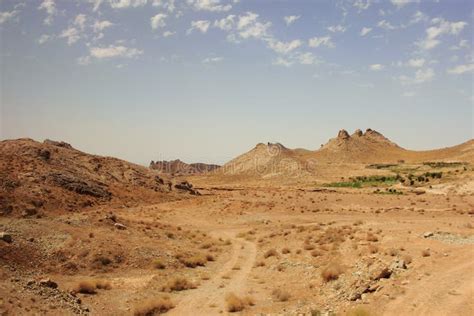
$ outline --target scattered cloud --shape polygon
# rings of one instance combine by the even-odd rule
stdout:
[[[380,71],[386,68],[385,67],[385,66],[381,64],[373,64],[369,66],[369,69],[373,71]]]
[[[215,20],[214,23],[214,27],[216,27],[220,29],[225,31],[229,31],[234,27],[235,23],[234,19],[237,17],[234,15],[230,15],[226,17],[219,20]]]
[[[399,80],[402,84],[403,85],[420,84],[431,81],[433,80],[435,76],[435,72],[432,68],[429,68],[425,69],[420,69],[416,71],[414,77],[410,77],[403,75],[398,77]]]
[[[372,1],[370,0],[356,0],[353,4],[354,8],[355,6],[359,11],[367,10],[370,6]]]
[[[336,32],[340,32],[342,33],[346,31],[346,27],[345,27],[342,25],[333,25],[335,26],[331,26],[327,28],[330,31],[336,33]]]
[[[447,73],[456,75],[468,73],[474,73],[474,63],[469,64],[459,65],[453,68],[447,70]]]
[[[167,15],[163,13],[158,13],[160,14],[157,14],[150,19],[150,23],[153,30],[157,30],[156,29],[165,27],[166,25],[165,18],[166,20]]]
[[[38,39],[37,42],[41,45],[49,41],[53,38],[51,35],[46,34],[42,34]]]
[[[289,60],[281,57],[278,57],[272,64],[274,65],[288,67],[292,66],[293,64],[294,63]]]
[[[204,20],[200,20],[196,21],[192,21],[191,24],[191,29],[190,27],[187,31],[187,34],[189,34],[194,30],[198,30],[202,33],[206,33],[208,30],[210,25],[210,21]]]
[[[166,37],[164,38],[172,36],[177,33],[175,32],[170,31],[166,31],[164,32],[163,33],[163,37]]]
[[[71,45],[75,43],[79,40],[81,36],[80,33],[77,28],[73,27],[69,27],[61,32],[59,36],[59,38],[66,38],[67,40],[68,45]]]
[[[157,7],[163,8],[164,9],[171,13],[175,11],[176,7],[175,2],[175,0],[153,0],[152,5],[152,6]]]
[[[131,48],[120,45],[116,46],[114,45],[110,45],[106,47],[90,47],[90,56],[99,59],[106,59],[118,57],[129,58],[133,58],[137,57],[144,52],[135,48]]]
[[[43,10],[46,11],[47,15],[43,22],[47,25],[51,25],[54,17],[57,13],[56,5],[54,1],[55,0],[43,0],[43,1],[38,8],[39,10]]]
[[[93,25],[93,29],[95,33],[101,32],[107,28],[113,26],[113,23],[107,20],[102,20],[104,21],[96,21]]]
[[[427,15],[420,11],[417,11],[412,17],[410,21],[410,24],[415,24],[421,22],[426,22],[430,19],[429,18]]]
[[[397,28],[394,26],[389,22],[385,20],[382,20],[378,22],[377,26],[383,29],[388,30],[394,30]]]
[[[309,52],[305,53],[302,53],[297,56],[297,60],[298,60],[300,64],[305,65],[316,65],[321,63],[321,61],[313,54]]]
[[[436,18],[431,21],[434,25],[426,29],[426,39],[416,42],[416,45],[422,49],[427,50],[432,49],[437,46],[442,42],[439,39],[440,36],[445,34],[454,35],[458,35],[467,25],[467,23],[463,21],[454,22],[450,22],[440,18]]]
[[[131,7],[134,8],[143,6],[147,4],[148,0],[108,0],[109,3],[112,8],[117,9],[122,9]]]
[[[84,30],[86,21],[87,19],[86,15],[82,14],[78,14],[75,18],[73,24],[73,25],[78,27],[82,30]]]
[[[372,28],[367,27],[363,27],[360,32],[360,36],[364,36],[368,34],[368,33],[372,31]]]
[[[272,40],[268,41],[268,45],[271,49],[280,54],[287,54],[296,49],[302,45],[302,41],[298,40],[294,40],[289,42],[284,42]]]
[[[409,91],[405,92],[401,95],[404,97],[412,97],[416,95],[416,93],[412,91]]]
[[[225,59],[222,57],[209,57],[202,60],[202,63],[207,64],[213,63],[217,63],[222,61]]]
[[[391,0],[391,3],[399,9],[403,7],[408,4],[413,3],[417,3],[421,1],[419,0]]]
[[[18,15],[19,11],[18,10],[14,10],[9,12],[8,11],[4,12],[0,12],[0,25],[8,21],[13,19]]]
[[[331,38],[330,36],[326,36],[324,37],[315,37],[308,40],[308,46],[313,47],[325,46],[330,48],[334,48],[335,46],[333,42],[332,43]]]
[[[292,15],[290,16],[286,16],[285,15],[284,20],[287,26],[288,26],[292,24],[298,20],[301,16]]]
[[[423,67],[426,61],[424,58],[415,58],[417,59],[412,59],[408,60],[407,65],[414,68],[419,68]]]
[[[197,10],[216,12],[225,12],[231,10],[232,6],[231,4],[221,4],[221,0],[187,0],[187,3]]]

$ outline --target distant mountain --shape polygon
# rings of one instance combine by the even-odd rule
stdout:
[[[171,161],[155,161],[157,162],[151,161],[149,168],[156,170],[161,173],[181,175],[200,174],[213,171],[221,167],[215,164],[195,163],[188,164],[178,159]]]

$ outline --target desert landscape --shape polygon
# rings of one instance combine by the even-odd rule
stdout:
[[[1,161],[0,274],[1,310],[4,315],[37,314],[60,315],[84,314],[107,315],[206,315],[234,313],[245,315],[447,315],[470,315],[474,309],[474,168],[474,140],[449,148],[419,152],[403,149],[374,130],[350,134],[343,130],[318,150],[289,149],[280,144],[258,144],[248,152],[211,171],[190,173],[188,165],[183,165],[186,172],[177,176],[117,159],[86,154],[67,143],[47,140],[41,143],[29,139],[5,140],[0,143]]]
[[[158,315],[187,316],[474,316],[474,0],[0,0],[0,316],[154,316]]]

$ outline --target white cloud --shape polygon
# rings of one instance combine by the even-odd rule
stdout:
[[[417,11],[412,17],[410,21],[410,24],[414,24],[425,21],[428,21],[428,16],[422,12],[421,11]]]
[[[279,57],[271,64],[279,66],[289,67],[293,65],[293,62],[290,61],[286,59]]]
[[[216,63],[223,61],[225,59],[222,57],[210,57],[206,58],[201,62],[205,64]]]
[[[408,60],[407,65],[414,68],[419,68],[423,67],[426,61],[424,58],[415,58],[417,59],[412,59]]]
[[[120,9],[132,7],[134,8],[139,7],[146,5],[148,0],[108,0],[109,3],[112,8],[116,9]]]
[[[415,72],[415,76],[414,77],[410,77],[403,75],[398,77],[398,78],[403,85],[420,84],[431,81],[435,77],[435,73],[433,69],[432,68],[429,68],[425,69],[420,69]]]
[[[82,30],[84,29],[87,18],[86,15],[82,14],[78,14],[75,18],[73,24],[74,25],[78,27]]]
[[[391,0],[391,3],[397,7],[398,8],[400,8],[410,3],[417,3],[420,1],[418,0]]]
[[[117,57],[129,58],[133,58],[143,54],[143,51],[135,48],[131,48],[119,45],[120,46],[110,45],[107,47],[90,47],[90,56],[99,59],[105,59]]]
[[[46,11],[47,15],[47,16],[44,20],[44,24],[49,25],[51,25],[53,20],[53,18],[57,13],[57,12],[56,6],[54,0],[44,0],[37,9]]]
[[[287,54],[294,50],[302,45],[302,41],[298,40],[294,40],[289,42],[284,42],[272,40],[268,42],[268,47],[269,47],[276,52],[280,54]]]
[[[331,26],[327,28],[330,31],[335,33],[338,32],[344,32],[346,31],[346,27],[345,27],[341,25],[334,25],[336,26]]]
[[[329,36],[325,36],[327,37],[315,37],[308,40],[308,46],[313,47],[318,47],[322,45],[327,47],[331,48],[335,47],[334,43],[331,41],[331,37]]]
[[[169,31],[165,31],[164,33],[163,31],[163,37],[169,37],[175,34],[176,32]]]
[[[225,31],[229,31],[234,27],[235,21],[234,23],[235,15],[230,15],[226,17],[219,20],[215,20],[214,23],[214,27],[216,27]]]
[[[293,15],[289,16],[285,16],[284,19],[284,20],[287,26],[291,25],[293,23],[298,20],[301,16],[298,16]]]
[[[152,5],[152,6],[159,7],[160,7],[166,10],[171,13],[175,11],[176,7],[175,4],[175,0],[153,0]]]
[[[431,21],[435,25],[426,29],[426,39],[422,40],[415,43],[417,46],[425,50],[429,50],[439,45],[441,42],[438,38],[442,35],[448,34],[451,35],[458,35],[467,25],[467,23],[463,21],[454,22],[450,22],[440,18],[436,18]]]
[[[373,71],[380,71],[384,69],[385,67],[384,65],[380,64],[373,64],[369,66],[369,69]]]
[[[206,33],[208,30],[210,25],[210,21],[204,20],[199,20],[197,21],[191,21],[191,27],[192,28],[188,29],[187,34],[190,34],[194,29],[198,30],[202,33]]]
[[[52,39],[52,36],[51,35],[43,34],[38,38],[37,42],[41,45],[47,42]]]
[[[84,57],[80,57],[77,59],[77,63],[80,65],[86,65],[90,64],[91,60],[91,57],[89,56],[82,56]]]
[[[302,53],[297,56],[297,60],[298,60],[300,64],[307,65],[315,65],[321,63],[321,61],[313,54],[309,52],[305,53]]]
[[[150,21],[151,26],[153,30],[157,30],[156,29],[165,27],[166,25],[165,18],[166,20],[167,15],[162,13],[159,13],[151,18]]]
[[[371,0],[356,0],[353,4],[353,6],[359,9],[359,11],[366,10],[370,7],[371,3]]]
[[[18,15],[19,11],[15,10],[8,12],[0,12],[0,25],[14,18]]]
[[[453,68],[447,70],[447,73],[452,74],[459,74],[470,73],[474,73],[474,63],[469,64],[459,65]]]
[[[367,27],[363,27],[360,32],[360,36],[364,36],[368,34],[368,33],[372,31],[372,28]]]
[[[103,30],[112,26],[113,26],[113,23],[107,20],[102,20],[104,21],[97,21],[93,24],[93,28],[94,32],[98,33],[99,32],[103,31]]]
[[[227,4],[221,4],[221,0],[187,0],[187,3],[191,5],[197,10],[216,12],[225,12],[231,10],[232,6],[233,5]]]
[[[256,22],[259,15],[255,13],[251,12],[247,12],[245,15],[241,16],[239,16],[238,24],[237,25],[237,29],[240,30],[244,29],[244,28],[253,24]]]
[[[377,26],[383,29],[388,30],[393,30],[397,28],[394,26],[389,22],[385,20],[382,20],[378,22]]]
[[[268,30],[271,26],[271,22],[262,23],[258,22],[255,22],[255,23],[249,26],[245,29],[239,32],[240,37],[245,38],[243,39],[252,38],[260,39],[268,37]]]
[[[79,40],[81,36],[79,31],[74,27],[70,27],[67,29],[63,30],[59,36],[59,38],[66,38],[67,40],[68,45],[72,45],[73,44]]]

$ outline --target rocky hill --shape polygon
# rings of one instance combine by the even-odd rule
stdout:
[[[100,204],[121,205],[131,204],[137,202],[173,199],[188,193],[197,194],[188,183],[174,183],[150,169],[115,158],[92,155],[77,150],[67,143],[47,140],[43,143],[28,139],[8,140],[0,142],[0,213],[4,215],[12,214],[26,216],[34,216],[49,212],[55,212],[74,211]]]
[[[164,161],[151,161],[149,167],[152,169],[156,170],[161,173],[176,175],[181,175],[200,174],[213,171],[219,168],[221,166],[213,164],[198,163],[194,163],[188,164],[178,159],[176,160],[168,161],[162,160]]]

